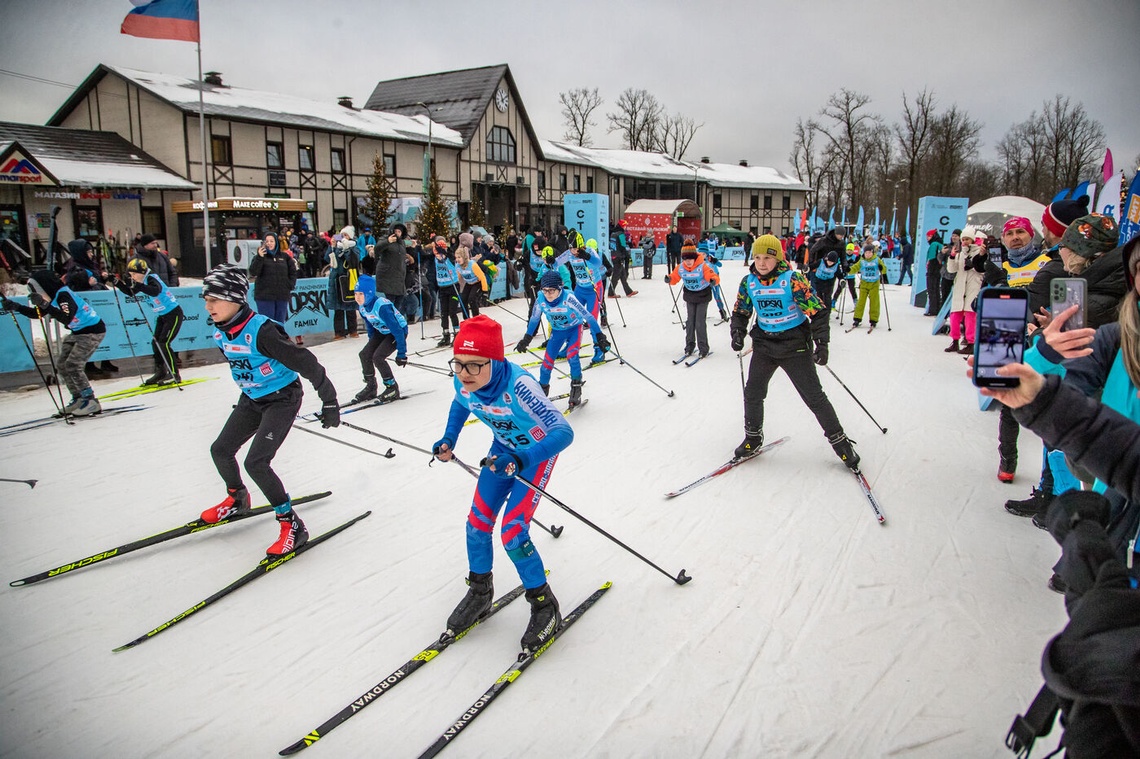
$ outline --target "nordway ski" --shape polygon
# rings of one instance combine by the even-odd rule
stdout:
[[[690,360],[685,362],[686,367],[691,367],[707,356],[711,355],[712,351],[708,351],[710,352],[703,354],[699,354],[694,358]]]
[[[98,396],[98,400],[102,401],[107,400],[117,400],[135,396],[145,394],[183,387],[207,381],[214,378],[204,377],[200,377],[162,384],[144,385],[132,387]]]
[[[283,756],[293,755],[310,746],[325,736],[333,729],[346,721],[444,651],[451,645],[465,636],[478,625],[492,616],[524,593],[524,587],[521,584],[495,601],[488,612],[472,625],[453,635],[445,632],[408,661],[312,731],[303,738],[278,753]]]
[[[263,558],[255,568],[235,581],[176,616],[141,636],[111,651],[120,652],[134,647],[164,631],[243,586],[263,576],[313,547],[336,535],[370,515],[372,511],[367,511],[329,531],[309,540],[300,547],[287,554],[272,558]]]
[[[874,495],[866,478],[859,469],[851,470],[868,500],[879,524],[885,525],[885,518]]]
[[[34,583],[144,548],[170,540],[268,513],[273,513],[273,505],[263,505],[252,509],[247,512],[240,512],[216,523],[210,524],[198,519],[178,527],[142,539],[129,542],[43,572],[10,582],[10,586],[18,587]],[[322,499],[331,495],[331,490],[291,499],[294,506]]]
[[[526,670],[540,656],[610,589],[612,583],[606,582],[565,617],[559,630],[534,652],[522,651],[513,665],[501,675],[489,689],[472,704],[469,708],[420,755],[420,759],[436,756],[498,696]]]
[[[712,479],[758,456],[763,453],[783,444],[789,440],[789,435],[762,446],[753,456],[741,458],[733,458],[708,474],[674,491],[665,494],[665,498],[672,498],[687,492]]]

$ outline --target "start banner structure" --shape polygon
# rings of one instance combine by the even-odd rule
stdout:
[[[955,229],[962,229],[966,224],[969,202],[968,198],[955,198],[926,196],[918,200],[917,225],[914,238],[915,255],[911,297],[911,306],[925,306],[926,302],[925,298],[919,299],[920,295],[926,292],[926,270],[929,246],[927,242],[927,232],[932,229],[937,231],[943,243],[950,241],[951,231]]]
[[[564,223],[567,228],[576,230],[587,240],[592,239],[596,240],[599,252],[609,257],[609,199],[607,195],[592,193],[583,194],[569,194],[564,196]]]

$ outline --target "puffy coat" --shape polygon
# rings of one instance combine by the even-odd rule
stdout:
[[[973,305],[982,287],[987,256],[986,249],[975,244],[964,244],[960,252],[953,256],[947,254],[946,270],[954,275],[951,297],[951,312],[974,312]]]

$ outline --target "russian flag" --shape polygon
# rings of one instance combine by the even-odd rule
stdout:
[[[136,6],[126,17],[121,26],[121,33],[138,37],[198,42],[200,41],[198,0],[132,0]]]

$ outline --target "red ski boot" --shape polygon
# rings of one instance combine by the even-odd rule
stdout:
[[[245,487],[236,489],[227,489],[227,497],[219,504],[201,513],[201,520],[208,524],[215,524],[236,514],[247,512],[251,509],[250,495]]]
[[[307,541],[309,536],[306,527],[296,514],[291,510],[283,514],[277,514],[276,517],[280,525],[281,530],[277,541],[266,550],[267,557],[276,558],[289,553],[303,546]]]

